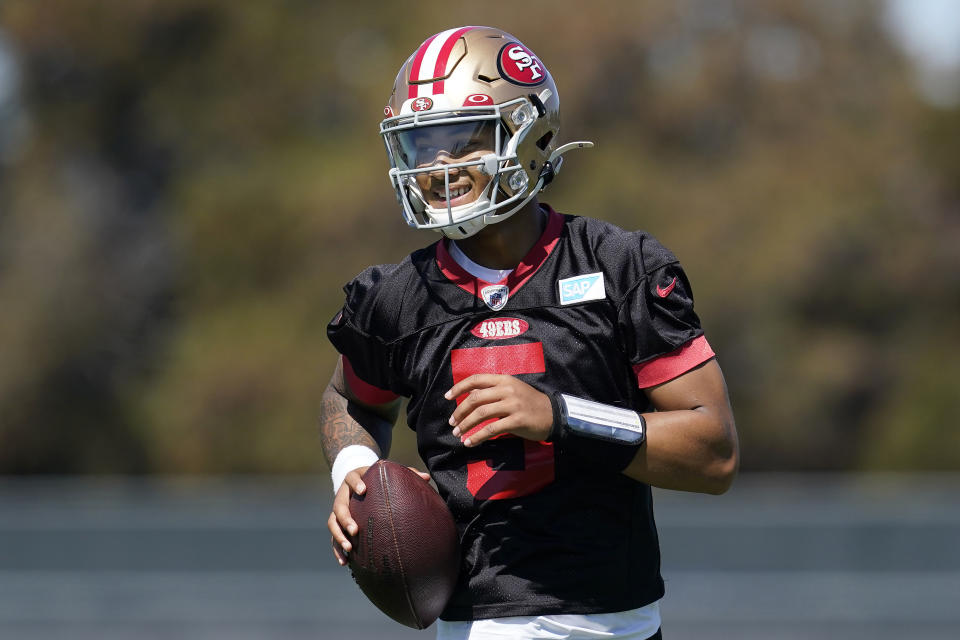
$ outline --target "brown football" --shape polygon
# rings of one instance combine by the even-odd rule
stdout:
[[[358,533],[350,538],[353,548],[347,559],[354,579],[371,602],[395,621],[415,629],[423,629],[431,625],[439,616],[450,597],[457,581],[460,554],[457,530],[452,516],[442,499],[430,485],[409,468],[393,462],[380,459],[364,473],[365,493],[351,497],[350,511],[359,528]]]

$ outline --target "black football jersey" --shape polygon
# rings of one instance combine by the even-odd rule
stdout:
[[[407,422],[416,433],[418,450],[459,526],[463,553],[459,584],[442,617],[450,621],[510,616],[624,611],[651,603],[664,595],[650,487],[611,469],[589,468],[558,454],[551,443],[529,441],[507,433],[473,448],[464,447],[447,422],[456,405],[443,395],[456,382],[476,373],[512,374],[544,392],[557,391],[643,412],[652,409],[642,389],[672,379],[713,356],[694,311],[690,285],[676,258],[646,232],[628,232],[599,220],[559,214],[549,209],[545,232],[521,263],[502,283],[487,283],[466,273],[450,256],[445,239],[410,255],[401,264],[370,267],[345,287],[346,304],[328,328],[329,338],[351,367],[350,373],[374,390],[408,397]]]

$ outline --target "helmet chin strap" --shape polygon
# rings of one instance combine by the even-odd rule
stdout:
[[[454,216],[461,213],[467,212],[472,209],[477,208],[477,209],[487,207],[490,203],[490,199],[483,194],[475,200],[465,204],[449,208],[436,208],[429,205],[425,205],[425,210],[427,214],[436,219],[444,217]],[[456,222],[451,224],[457,224]]]
[[[459,214],[468,213],[472,210],[483,210],[491,205],[491,194],[494,187],[495,181],[491,180],[478,197],[471,202],[456,207],[444,208],[435,208],[424,202],[426,215],[434,221],[439,221],[445,218],[454,218]],[[451,239],[462,239],[475,234],[484,226],[482,222],[485,216],[478,216],[443,226],[435,229]],[[447,187],[447,194],[449,197],[449,187]]]
[[[453,240],[461,240],[473,236],[486,226],[482,221],[482,217],[478,217],[470,220],[453,225],[433,229],[443,234],[444,236]]]
[[[479,231],[485,226],[483,221],[484,216],[478,216],[467,220],[436,228],[435,230],[442,233],[447,237],[455,240],[470,237]],[[489,198],[481,196],[474,201],[460,206],[463,208],[483,208],[489,205]],[[447,209],[434,209],[428,206],[427,209],[428,214],[432,211],[445,214],[447,213]],[[455,213],[459,207],[451,209]]]

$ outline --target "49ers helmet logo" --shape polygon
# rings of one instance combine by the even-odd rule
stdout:
[[[525,86],[532,86],[540,84],[546,80],[546,72],[539,60],[530,50],[518,42],[510,42],[502,47],[498,55],[497,63],[501,76],[505,79],[514,84]]]
[[[434,106],[433,100],[429,97],[420,97],[411,102],[411,109],[416,112],[420,112],[430,110]]]

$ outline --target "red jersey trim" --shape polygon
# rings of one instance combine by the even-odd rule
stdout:
[[[349,360],[346,356],[342,356],[343,365],[345,378],[350,391],[357,399],[366,404],[374,405],[385,404],[396,400],[399,396],[391,391],[378,388],[364,381],[357,376]]]
[[[639,364],[633,366],[639,388],[648,388],[661,384],[677,377],[715,356],[714,352],[703,335],[693,339],[676,350],[647,362]]]
[[[564,221],[563,215],[556,212],[548,205],[542,204],[548,215],[547,225],[542,235],[514,270],[504,279],[496,283],[490,283],[474,277],[461,267],[451,256],[447,247],[447,238],[437,243],[436,258],[439,269],[448,279],[468,293],[482,299],[480,292],[484,287],[494,284],[505,284],[508,288],[510,297],[531,278],[547,259],[559,241]]]

